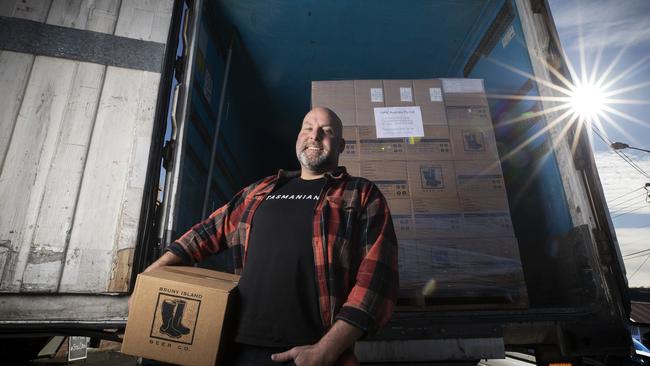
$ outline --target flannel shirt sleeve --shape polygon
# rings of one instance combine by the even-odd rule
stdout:
[[[356,276],[356,281],[345,302],[336,317],[349,323],[371,334],[376,332],[388,322],[395,306],[399,286],[398,263],[398,248],[396,236],[387,202],[377,187],[372,184],[367,203],[362,209],[360,219],[360,244],[363,251],[361,261]]]
[[[185,233],[178,239],[170,244],[165,250],[173,253],[181,257],[183,264],[190,265],[203,260],[206,256],[217,253],[227,248],[229,245],[227,237],[237,229],[244,204],[244,200],[259,183],[259,181],[245,188],[238,193],[226,204],[215,211],[205,220],[196,224]]]

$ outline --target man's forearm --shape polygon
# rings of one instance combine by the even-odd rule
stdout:
[[[285,352],[274,354],[270,357],[277,362],[285,362],[293,360],[295,364],[300,366],[305,365],[331,365],[335,363],[343,352],[354,344],[354,342],[362,336],[364,332],[360,329],[342,320],[338,320],[334,324],[324,336],[315,345],[297,346]]]
[[[353,345],[364,333],[361,329],[342,320],[337,320],[325,335],[320,340],[316,345],[316,347],[320,348],[326,352],[327,357],[332,358],[329,361],[333,362],[337,360],[342,353]]]
[[[168,251],[164,253],[161,257],[145,269],[144,272],[147,272],[160,267],[165,266],[169,266],[176,265],[182,262],[182,258],[174,253]]]

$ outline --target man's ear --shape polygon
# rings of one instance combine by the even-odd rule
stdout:
[[[340,154],[344,151],[346,142],[345,143],[345,139],[341,137],[340,142],[338,149],[339,154]]]

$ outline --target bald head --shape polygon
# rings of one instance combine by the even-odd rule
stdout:
[[[330,108],[318,106],[313,108],[309,111],[305,117],[306,119],[308,115],[309,115],[313,113],[323,114],[327,115],[332,125],[340,132],[342,132],[342,122],[338,115],[332,110]]]
[[[345,142],[342,136],[342,122],[335,112],[328,108],[324,107],[315,107],[305,115],[296,143],[296,153],[301,165],[303,178],[312,178],[322,176],[324,173],[332,170],[338,166],[338,157],[345,147]]]

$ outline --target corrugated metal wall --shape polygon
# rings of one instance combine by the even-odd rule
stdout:
[[[73,60],[0,50],[0,208],[0,292],[9,293],[35,292],[88,293],[123,292],[127,290],[141,207],[160,73]],[[48,24],[165,44],[171,17],[173,0],[31,0],[12,0],[0,2],[0,16],[24,19]]]

